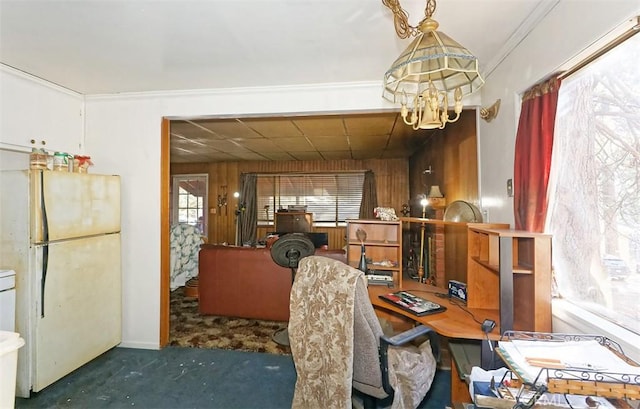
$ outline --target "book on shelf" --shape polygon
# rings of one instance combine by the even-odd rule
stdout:
[[[382,285],[390,287],[393,287],[394,283],[393,278],[393,272],[389,270],[380,270],[370,269],[366,272],[365,276],[367,280],[368,285]]]
[[[379,298],[400,308],[416,316],[420,316],[442,312],[446,310],[446,307],[415,295],[407,291],[398,291],[380,295]]]

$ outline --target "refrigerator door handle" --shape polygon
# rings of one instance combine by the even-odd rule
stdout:
[[[46,278],[47,274],[48,260],[48,253],[49,247],[46,243],[42,248],[42,258],[43,256],[42,265],[41,291],[41,318],[44,318],[44,312],[45,290]]]
[[[45,288],[47,271],[48,261],[48,246],[49,236],[47,216],[45,200],[44,187],[44,172],[40,172],[40,177],[41,181],[40,185],[41,211],[42,216],[43,240],[44,243],[43,248],[42,273],[41,284],[41,317],[44,318],[44,310]]]

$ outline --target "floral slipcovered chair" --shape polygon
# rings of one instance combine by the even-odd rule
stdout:
[[[320,256],[310,256],[301,259],[291,291],[290,304],[289,339],[297,377],[292,405],[292,409],[313,408],[351,408],[353,388],[365,395],[365,407],[381,404],[395,408],[414,408],[418,406],[430,388],[435,374],[439,352],[437,334],[427,327],[420,326],[392,337],[385,337],[368,295],[364,273],[339,261]],[[427,338],[418,346],[406,343],[426,334]]]
[[[204,242],[203,237],[198,229],[194,226],[186,224],[177,224],[172,227],[170,233],[170,288],[172,291],[179,287],[184,286],[189,280],[198,276],[198,254],[201,246]]]

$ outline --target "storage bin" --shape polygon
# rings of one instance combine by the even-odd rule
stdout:
[[[24,345],[25,341],[18,333],[6,331],[0,331],[0,408],[14,408],[15,404],[15,394],[16,382],[18,349]]]

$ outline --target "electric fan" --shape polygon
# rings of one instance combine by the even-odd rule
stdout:
[[[479,223],[483,221],[482,215],[479,209],[471,203],[462,200],[452,201],[446,208],[443,219],[446,221],[456,222]]]
[[[270,253],[272,258],[275,263],[283,267],[287,267],[291,269],[292,279],[292,283],[295,278],[295,274],[300,260],[315,253],[315,247],[312,241],[303,233],[288,233],[278,238],[271,246]],[[272,338],[276,343],[283,345],[289,345],[288,331],[286,327],[275,332]]]

